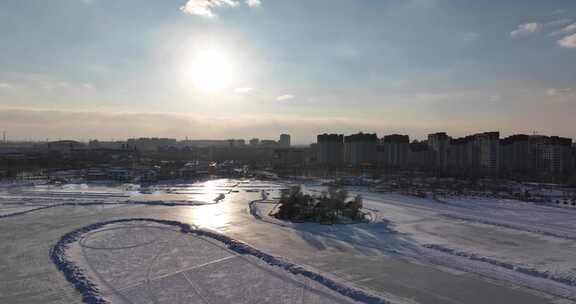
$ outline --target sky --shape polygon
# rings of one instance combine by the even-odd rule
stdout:
[[[409,134],[412,138],[423,138],[429,133],[445,131],[454,137],[484,131],[499,131],[504,135],[533,132],[576,138],[576,0],[558,0],[204,0],[1,0],[0,5],[0,130],[6,130],[10,139],[119,139],[149,136],[184,138],[277,138],[280,133],[290,133],[296,143],[312,143],[318,133],[336,133],[375,132],[380,136],[393,133]]]

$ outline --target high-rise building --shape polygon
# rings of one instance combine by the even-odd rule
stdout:
[[[572,165],[572,139],[554,136],[532,135],[514,135],[501,140],[501,155],[502,169],[508,172],[512,172],[526,174],[561,174],[570,172]]]
[[[278,144],[279,142],[280,147],[286,148],[291,146],[291,136],[288,134],[281,134],[279,140]]]
[[[409,167],[416,169],[423,169],[425,170],[430,168],[434,162],[434,155],[430,149],[428,143],[425,141],[417,142],[419,141],[414,141],[409,144],[408,158],[407,162]]]
[[[378,141],[377,135],[373,134],[363,133],[362,132],[347,136],[344,138],[345,148],[345,162],[353,166],[367,166],[376,165],[376,159],[377,161],[376,152],[376,148]]]
[[[344,156],[344,136],[337,134],[322,134],[317,136],[317,147],[318,153],[317,157],[319,163],[326,165],[333,166],[337,166],[342,165]]]
[[[404,135],[395,134],[389,135],[383,137],[380,144],[377,147],[377,155],[378,165],[383,167],[390,168],[402,168],[407,165],[409,149],[409,135]]]
[[[487,132],[474,135],[475,143],[477,147],[478,151],[478,163],[479,167],[483,170],[488,170],[492,172],[496,172],[499,168],[500,136],[500,132]]]
[[[533,170],[533,165],[531,153],[531,140],[529,135],[517,134],[505,138],[500,141],[501,157],[501,169],[505,172],[527,174]]]
[[[466,172],[471,170],[473,166],[473,155],[472,146],[473,136],[466,136],[466,137],[451,139],[449,148],[448,153],[448,167],[453,171]]]
[[[568,138],[564,138],[556,136],[552,136],[547,139],[547,144],[544,150],[543,157],[546,164],[545,168],[546,168],[549,173],[556,174],[568,173],[570,171],[571,163],[571,153],[572,139]]]
[[[439,167],[445,169],[447,168],[453,171],[465,172],[478,171],[494,173],[500,169],[500,140],[499,132],[487,132],[454,139],[450,139],[446,153],[441,155],[440,159],[446,158],[445,163],[445,167]],[[439,157],[437,152],[435,153],[436,161],[436,168],[438,168]],[[441,146],[438,151],[443,151]]]
[[[571,167],[569,171],[572,173],[576,173],[576,144],[573,143],[571,151]]]
[[[434,165],[433,163],[434,168],[441,170],[445,170],[448,165],[448,150],[450,143],[451,138],[444,132],[429,134],[428,137],[428,145],[433,156],[434,160]]]

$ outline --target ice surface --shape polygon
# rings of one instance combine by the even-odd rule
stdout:
[[[352,303],[356,300],[366,303],[391,303],[366,292],[348,287],[319,274],[271,256],[247,245],[216,233],[197,229],[181,223],[175,222],[141,219],[125,220],[97,223],[69,233],[62,237],[51,253],[51,257],[58,267],[83,295],[85,301],[91,303],[105,302],[118,303],[150,302],[155,303],[188,303],[188,301],[214,303]]]
[[[81,298],[57,270],[48,257],[49,250],[63,235],[91,224],[119,219],[141,217],[177,221],[222,233],[294,263],[308,267],[349,287],[371,290],[397,302],[430,303],[527,303],[575,303],[576,294],[573,284],[576,271],[576,258],[573,253],[576,246],[576,210],[555,208],[516,201],[466,197],[441,198],[445,203],[395,194],[374,193],[359,187],[351,189],[351,193],[361,193],[364,197],[364,206],[373,216],[370,224],[326,226],[312,223],[292,224],[266,217],[274,204],[249,204],[261,198],[261,190],[269,192],[269,198],[277,197],[280,190],[292,184],[245,180],[218,180],[196,184],[166,184],[146,189],[123,185],[70,185],[60,186],[38,185],[0,187],[0,303],[79,303]],[[206,287],[189,294],[188,271],[193,273],[196,265],[208,263],[214,258],[222,260],[198,269],[234,264],[237,257],[217,254],[186,238],[171,237],[177,232],[150,227],[130,227],[126,232],[132,238],[122,238],[112,231],[95,234],[82,241],[85,247],[71,248],[72,258],[87,259],[121,294],[107,293],[112,299],[128,297],[135,303],[155,303],[143,287],[142,276],[152,275],[149,285],[167,302],[205,303],[203,296],[219,297],[218,291]],[[262,265],[256,261],[242,266],[228,266],[224,269],[241,270]],[[168,200],[134,200],[148,193],[150,197],[167,195]],[[241,278],[220,281],[232,290]],[[309,190],[320,191],[324,189],[315,182],[309,184]],[[139,251],[148,247],[160,251],[158,255]],[[225,199],[215,204],[212,199],[225,192]],[[314,295],[308,292],[305,303],[313,303]],[[141,266],[151,259],[155,261],[150,268]],[[191,196],[183,200],[170,197],[174,195]],[[93,249],[99,247],[126,248],[105,250]],[[248,295],[257,291],[245,287]],[[180,202],[188,202],[189,206],[181,206]],[[196,205],[195,201],[203,201],[203,205]],[[265,280],[257,286],[267,286]],[[115,268],[127,271],[114,272]]]

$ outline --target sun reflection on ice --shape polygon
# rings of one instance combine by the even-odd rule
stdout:
[[[202,228],[218,230],[229,225],[232,211],[230,203],[227,196],[230,189],[225,180],[213,180],[202,183],[202,190],[203,194],[196,196],[196,199],[210,204],[198,207],[194,207],[187,209],[187,217],[191,223]],[[217,201],[220,195],[224,195],[223,199]]]

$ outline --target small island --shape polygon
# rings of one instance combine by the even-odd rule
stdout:
[[[279,207],[277,212],[272,215],[279,219],[295,222],[315,222],[325,224],[346,224],[366,222],[367,220],[366,213],[361,211],[363,205],[361,195],[357,195],[351,200],[347,201],[348,196],[348,192],[344,189],[332,187],[318,196],[303,193],[301,187],[297,186],[283,192],[279,202]]]

